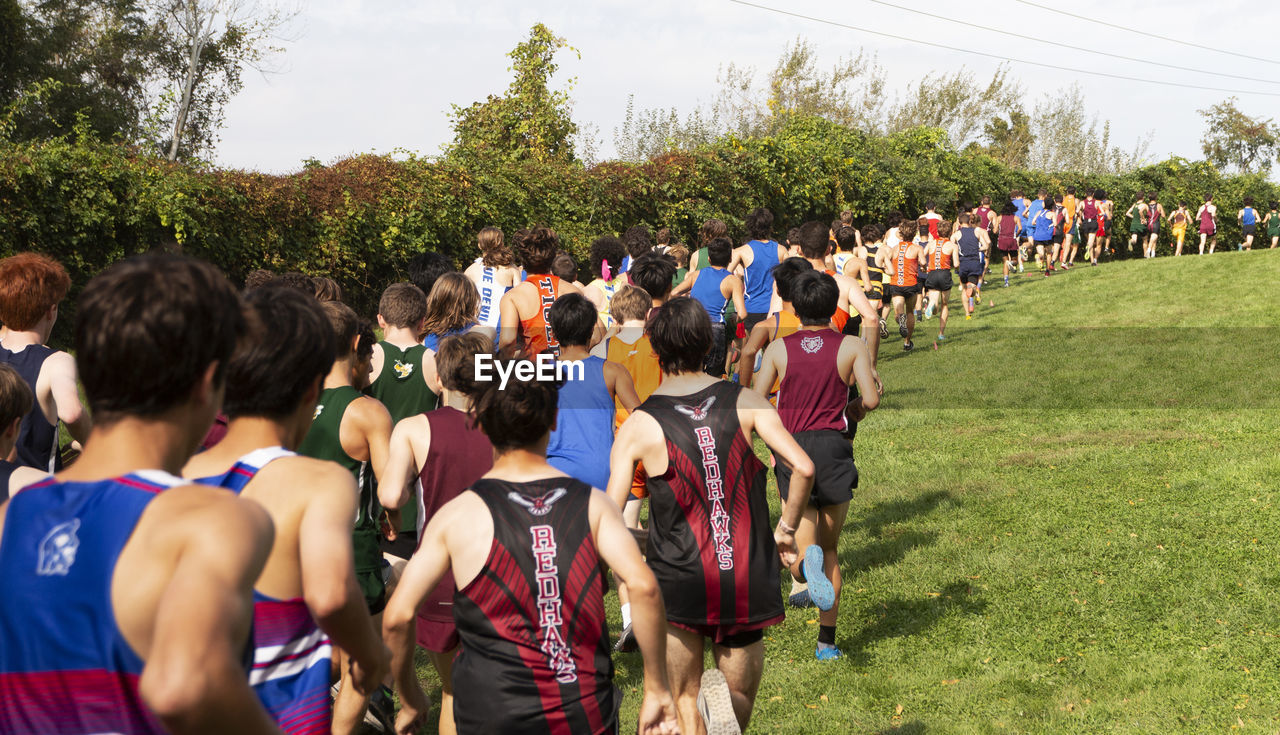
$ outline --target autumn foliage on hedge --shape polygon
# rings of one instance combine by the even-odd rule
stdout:
[[[461,267],[475,257],[474,234],[483,226],[496,225],[508,232],[537,223],[553,226],[583,267],[591,240],[638,223],[668,227],[688,241],[706,218],[720,217],[739,235],[743,215],[757,205],[775,212],[778,233],[809,219],[831,220],[841,209],[851,209],[860,223],[880,218],[888,211],[921,212],[926,201],[936,201],[944,214],[985,194],[1000,202],[1012,187],[1060,192],[1067,186],[1105,189],[1123,213],[1137,191],[1156,191],[1169,211],[1183,198],[1196,207],[1206,193],[1214,193],[1222,215],[1220,237],[1227,247],[1240,240],[1234,215],[1246,193],[1263,206],[1277,197],[1277,188],[1261,176],[1222,177],[1210,164],[1171,159],[1122,176],[1086,178],[1070,174],[1010,170],[981,152],[951,150],[942,131],[921,128],[887,137],[871,137],[818,118],[795,118],[773,137],[744,140],[728,138],[700,150],[670,153],[644,163],[607,162],[588,169],[574,162],[488,165],[478,156],[394,159],[384,155],[362,155],[280,176],[171,163],[81,135],[18,144],[0,139],[0,255],[35,249],[60,259],[73,274],[75,292],[95,273],[118,259],[175,241],[187,252],[211,260],[236,280],[257,267],[327,275],[339,281],[353,306],[371,316],[383,286],[403,277],[408,258],[425,250],[445,253]]]

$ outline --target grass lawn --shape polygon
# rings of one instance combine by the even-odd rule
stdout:
[[[935,351],[936,318],[921,327],[914,353],[904,354],[895,338],[882,345],[880,369],[886,390],[882,407],[861,424],[854,449],[861,475],[839,551],[846,578],[837,641],[847,657],[827,664],[813,659],[817,611],[793,611],[767,635],[765,672],[750,731],[796,733],[1086,733],[1280,732],[1280,568],[1278,562],[1280,515],[1280,379],[1275,368],[1280,339],[1280,250],[1087,266],[1048,279],[1026,273],[1005,290],[994,277],[985,294],[996,302],[965,322],[956,290],[948,341]],[[617,682],[624,692],[623,732],[634,732],[640,682],[639,656],[617,655]],[[439,689],[424,659],[423,681]],[[619,630],[615,600],[610,630]]]

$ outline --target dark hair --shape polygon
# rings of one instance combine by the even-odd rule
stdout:
[[[1063,195],[1059,194],[1053,196],[1053,200],[1055,204],[1062,204],[1064,199]]]
[[[829,228],[821,222],[811,221],[802,225],[800,229],[800,244],[803,255],[807,258],[823,258],[830,249]]]
[[[24,252],[0,260],[0,318],[10,329],[27,330],[34,329],[50,310],[64,299],[71,283],[70,277],[64,267],[57,261],[44,255],[28,252]]]
[[[1179,202],[1179,206],[1185,208],[1189,206],[1189,203],[1184,199]],[[1273,208],[1275,208],[1274,204],[1273,203]]]
[[[184,255],[140,255],[119,262],[88,282],[79,300],[74,329],[76,364],[96,423],[109,423],[115,415],[153,416],[184,403],[211,363],[218,363],[215,380],[220,383],[237,341],[247,330],[242,301],[234,288],[214,266]]]
[[[427,296],[418,287],[410,283],[395,283],[385,289],[379,301],[379,313],[389,326],[398,328],[417,327],[427,315]]]
[[[498,380],[490,380],[474,384],[471,395],[473,402],[472,408],[477,424],[496,450],[505,451],[523,448],[535,443],[548,434],[556,418],[558,407],[558,384],[554,381],[520,380],[509,360],[494,360],[493,375],[510,370],[510,377],[503,388]]]
[[[989,206],[992,200],[990,196],[983,196],[981,199],[981,204],[984,206]]]
[[[1101,189],[1097,189],[1095,193],[1095,199],[1101,199],[1105,201],[1107,198],[1107,194],[1105,190]]]
[[[674,258],[663,254],[649,253],[634,260],[629,271],[630,278],[634,285],[644,290],[654,299],[661,299],[668,295],[672,288],[672,280],[677,270]]]
[[[481,229],[477,235],[477,245],[482,257],[482,265],[486,267],[503,267],[512,266],[514,262],[514,257],[509,248],[506,247],[504,233],[500,228],[489,226]]]
[[[707,246],[707,252],[708,262],[711,266],[722,267],[727,267],[731,261],[733,245],[731,240],[726,237],[718,237],[711,241]]]
[[[513,236],[514,244],[524,268],[528,274],[548,274],[555,257],[559,251],[559,239],[554,231],[546,227],[538,227],[531,230],[525,229],[517,231]]]
[[[927,211],[936,209],[936,203],[933,201],[928,201],[924,204]]]
[[[1037,189],[1037,198],[1039,198],[1047,196],[1047,190],[1043,188]]]
[[[589,346],[598,315],[595,306],[584,296],[579,293],[566,293],[555,300],[548,310],[548,320],[555,338],[561,346]]]
[[[310,276],[296,271],[290,271],[278,276],[274,282],[282,286],[296,289],[309,295],[314,295],[315,289],[314,283]]]
[[[1254,197],[1250,196],[1243,197],[1243,202],[1244,206],[1249,207],[1253,206],[1254,202]]]
[[[653,244],[651,234],[648,228],[643,225],[634,225],[626,230],[621,239],[626,250],[633,260],[653,251]]]
[[[1076,193],[1076,187],[1074,186],[1070,186],[1066,187],[1066,193],[1070,195],[1075,195]]]
[[[904,216],[900,211],[894,210],[888,213],[885,217],[887,228],[891,229],[898,226],[904,218]]]
[[[836,230],[836,241],[838,249],[845,252],[851,251],[857,246],[857,232],[852,226],[843,226]]]
[[[624,257],[627,253],[621,241],[617,238],[610,236],[602,236],[593,242],[590,251],[590,275],[592,279],[599,278],[606,280],[610,280],[618,274]],[[608,264],[610,270],[607,279],[601,268],[604,263]]]
[[[904,219],[898,226],[900,238],[905,241],[915,237],[919,229],[916,221]]]
[[[771,272],[774,278],[774,284],[780,299],[790,303],[792,295],[792,287],[796,275],[802,272],[813,270],[813,266],[808,260],[798,257],[791,257],[784,260],[773,268]]]
[[[1011,215],[1017,214],[1017,208],[1012,202],[1008,202],[1003,206],[1001,210],[1001,214],[1006,216]]]
[[[938,222],[937,228],[938,238],[941,240],[945,240],[951,236],[953,228],[952,222],[945,220]]]
[[[1213,200],[1213,194],[1206,194],[1204,197],[1204,202],[1207,203]]]
[[[755,240],[765,240],[770,236],[774,222],[774,217],[771,211],[763,207],[757,207],[747,215],[744,222],[749,236]]]
[[[1156,192],[1150,192],[1148,195],[1148,201],[1153,203],[1157,201],[1158,197]]]
[[[577,281],[578,270],[577,265],[572,256],[565,252],[560,252],[554,258],[551,269],[552,274],[563,280],[571,283]]]
[[[700,229],[699,234],[699,240],[704,245],[708,244],[713,239],[726,236],[728,232],[727,225],[720,219],[713,218],[707,220]]]
[[[342,298],[342,292],[341,288],[335,280],[331,278],[322,276],[317,276],[311,278],[313,285],[313,295],[319,301],[340,301]]]
[[[846,209],[840,212],[839,219],[843,226],[852,226],[853,222],[853,211]]]
[[[244,284],[244,290],[246,293],[254,289],[263,287],[276,281],[277,276],[274,272],[263,269],[258,269],[250,272],[246,277]]]
[[[803,325],[810,326],[824,325],[828,323],[837,310],[839,298],[839,288],[832,276],[820,271],[810,271],[797,274],[792,285],[793,294],[792,307]]]
[[[0,432],[6,431],[15,421],[24,417],[30,412],[33,406],[34,398],[32,390],[15,368],[6,363],[0,363]]]
[[[800,229],[797,227],[788,230],[786,237],[788,245],[797,245],[800,237]]]
[[[229,418],[252,416],[278,420],[292,414],[298,407],[308,389],[328,374],[336,356],[334,333],[319,302],[293,289],[280,286],[267,286],[253,291],[245,297],[250,317],[248,333],[228,363],[224,411]]]
[[[1024,192],[1020,189],[1011,189],[1010,195],[1010,199],[1020,198],[1024,198]]]
[[[414,256],[408,263],[407,270],[408,280],[425,294],[429,296],[436,280],[445,273],[452,272],[456,270],[450,260],[440,253],[432,252],[427,252]]]
[[[884,236],[884,228],[878,224],[874,223],[869,223],[861,228],[860,232],[862,241],[864,244],[878,241]]]
[[[340,302],[324,302],[320,304],[322,312],[327,320],[334,340],[334,360],[349,358],[352,352],[353,343],[359,331],[360,325],[360,319],[351,308]]]
[[[443,386],[448,390],[470,395],[474,392],[476,387],[474,362],[476,354],[489,353],[492,348],[492,341],[481,332],[469,332],[463,334],[446,337],[440,340],[435,355],[437,373]]]
[[[658,229],[654,236],[655,242],[659,245],[669,245],[671,242],[671,232],[669,228],[663,227]]]
[[[686,297],[679,297],[672,300],[657,310],[646,325],[645,332],[656,355],[662,372],[668,374],[701,371],[706,354],[711,350],[713,336],[710,321],[705,308],[696,300]]]
[[[971,224],[972,220],[971,216],[967,213],[961,212],[958,217],[957,220],[962,227],[967,226]]]
[[[1272,201],[1270,204],[1270,209],[1273,210],[1280,208],[1280,202]]]

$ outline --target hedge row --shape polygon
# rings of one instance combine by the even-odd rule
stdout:
[[[560,232],[565,245],[583,263],[592,238],[619,233],[635,223],[669,227],[689,241],[706,218],[722,217],[739,236],[743,217],[753,206],[767,206],[775,213],[778,232],[808,219],[828,220],[843,208],[851,209],[859,221],[871,221],[894,209],[916,213],[931,199],[945,212],[987,194],[999,201],[1011,189],[1103,188],[1125,209],[1136,191],[1158,191],[1167,208],[1181,198],[1195,204],[1212,191],[1224,216],[1220,236],[1229,245],[1240,239],[1233,215],[1246,193],[1262,204],[1277,197],[1277,188],[1261,176],[1223,177],[1209,164],[1172,159],[1123,176],[1092,177],[1011,170],[979,152],[951,150],[942,132],[922,128],[887,137],[870,137],[816,118],[796,118],[775,137],[745,140],[728,139],[698,151],[672,153],[645,163],[608,162],[588,169],[572,164],[491,168],[450,160],[362,155],[282,176],[173,164],[82,136],[26,143],[0,142],[0,256],[28,249],[49,253],[63,262],[73,274],[73,295],[94,274],[116,260],[172,240],[223,268],[233,280],[254,269],[294,270],[336,278],[356,308],[371,314],[383,286],[402,277],[409,257],[424,250],[445,253],[461,265],[474,257],[474,232],[493,224],[509,232],[531,224],[549,224]]]

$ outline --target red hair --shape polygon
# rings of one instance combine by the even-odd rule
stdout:
[[[44,255],[26,252],[0,260],[0,320],[12,330],[23,331],[34,329],[48,311],[64,299],[71,283],[68,273],[60,263]]]

